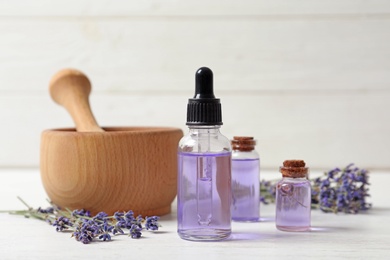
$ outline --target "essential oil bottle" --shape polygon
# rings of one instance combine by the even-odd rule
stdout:
[[[277,183],[276,190],[276,220],[275,220],[277,229],[284,231],[305,231],[310,230],[311,222],[311,190],[310,183],[307,177],[309,169],[305,166],[305,162],[302,160],[286,160],[280,168],[283,177],[282,180]]]
[[[259,155],[255,149],[256,141],[253,137],[239,136],[235,136],[231,142],[232,146],[232,220],[236,221],[253,222],[260,220],[260,161]]]
[[[230,140],[220,133],[220,128],[222,124],[222,117],[220,100],[215,98],[213,88],[213,73],[209,68],[203,67],[196,71],[195,96],[188,101],[187,112],[187,124],[190,131],[180,140],[178,150],[178,182],[177,205],[178,234],[182,239],[200,241],[212,241],[225,239],[229,237],[231,233],[231,149]]]

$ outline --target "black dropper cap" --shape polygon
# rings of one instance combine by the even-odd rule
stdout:
[[[215,98],[213,88],[213,72],[209,68],[205,67],[201,67],[196,71],[195,78],[195,93],[194,97],[188,100],[187,111],[187,125],[197,125],[201,126],[216,125],[222,125],[222,116],[220,100]]]

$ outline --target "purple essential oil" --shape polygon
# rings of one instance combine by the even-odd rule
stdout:
[[[305,231],[310,230],[311,222],[311,190],[310,183],[307,178],[308,170],[303,160],[288,160],[283,163],[283,167],[279,167],[284,178],[276,184],[276,226],[279,230],[286,231]]]
[[[189,99],[187,110],[187,124],[190,131],[180,140],[178,150],[178,183],[177,206],[178,232],[180,237],[187,240],[202,241],[214,241],[228,238],[231,232],[231,148],[229,140],[221,134],[219,129],[222,123],[220,99],[215,98],[213,91],[213,74],[209,68],[202,67],[196,73],[196,89],[194,98]]]
[[[230,208],[231,203],[229,186],[231,182],[229,174],[223,174],[231,169],[231,158],[230,153],[213,154],[209,153],[202,154],[184,153],[179,153],[179,178],[178,205],[178,231],[180,236],[185,239],[196,240],[217,240],[222,239],[229,235],[231,231],[231,225],[230,214],[227,214],[226,209]]]
[[[260,220],[260,175],[260,161],[258,153],[254,149],[256,142],[252,137],[234,137],[232,141],[232,198],[232,220],[236,221],[253,222]]]

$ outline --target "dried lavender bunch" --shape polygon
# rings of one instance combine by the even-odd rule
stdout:
[[[355,214],[362,210],[368,210],[373,205],[365,200],[370,196],[368,186],[370,185],[368,181],[369,173],[366,169],[360,169],[353,164],[349,164],[344,169],[335,168],[327,172],[322,176],[311,180],[311,186],[312,208],[316,209],[320,209],[324,212],[331,212],[336,213],[341,212]],[[268,181],[262,180],[260,184],[261,201],[265,204],[273,203],[275,200],[275,188],[278,181]]]
[[[364,169],[360,169],[352,164],[350,164],[343,169],[336,168],[324,173],[324,176],[312,180],[312,204],[324,212],[332,212],[336,213],[341,212],[355,214],[362,210],[367,210],[371,208],[371,203],[367,203],[366,198],[370,196],[368,192],[368,188],[369,184],[368,179],[368,171]]]
[[[130,210],[126,212],[115,212],[114,216],[109,216],[106,212],[101,212],[92,217],[90,212],[84,209],[71,211],[67,209],[66,210],[62,210],[57,206],[51,203],[51,207],[44,209],[41,208],[35,209],[29,206],[25,201],[18,197],[18,199],[29,209],[18,211],[9,211],[9,213],[14,214],[23,215],[28,218],[34,218],[48,222],[51,225],[55,227],[56,231],[61,232],[72,232],[72,235],[76,240],[85,244],[98,240],[106,241],[110,241],[113,235],[124,235],[126,234],[132,238],[140,238],[144,229],[152,231],[158,230],[160,226],[158,222],[159,217],[155,216],[143,218],[141,215],[135,217],[133,211]]]

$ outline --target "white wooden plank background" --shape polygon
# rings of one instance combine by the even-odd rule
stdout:
[[[93,84],[91,104],[100,125],[167,125],[185,128],[186,100],[193,95],[195,70],[201,66],[209,66],[214,72],[216,95],[222,99],[224,125],[221,131],[229,137],[236,135],[252,135],[258,138],[263,168],[276,168],[286,158],[304,158],[313,169],[324,169],[354,162],[363,168],[390,169],[390,116],[390,1],[358,1],[354,0],[328,1],[309,0],[291,1],[152,1],[86,1],[2,0],[0,4],[0,138],[0,167],[37,167],[39,163],[39,144],[41,131],[45,129],[72,126],[73,122],[63,109],[50,100],[47,89],[48,80],[57,70],[67,67],[79,68],[89,76]]]

